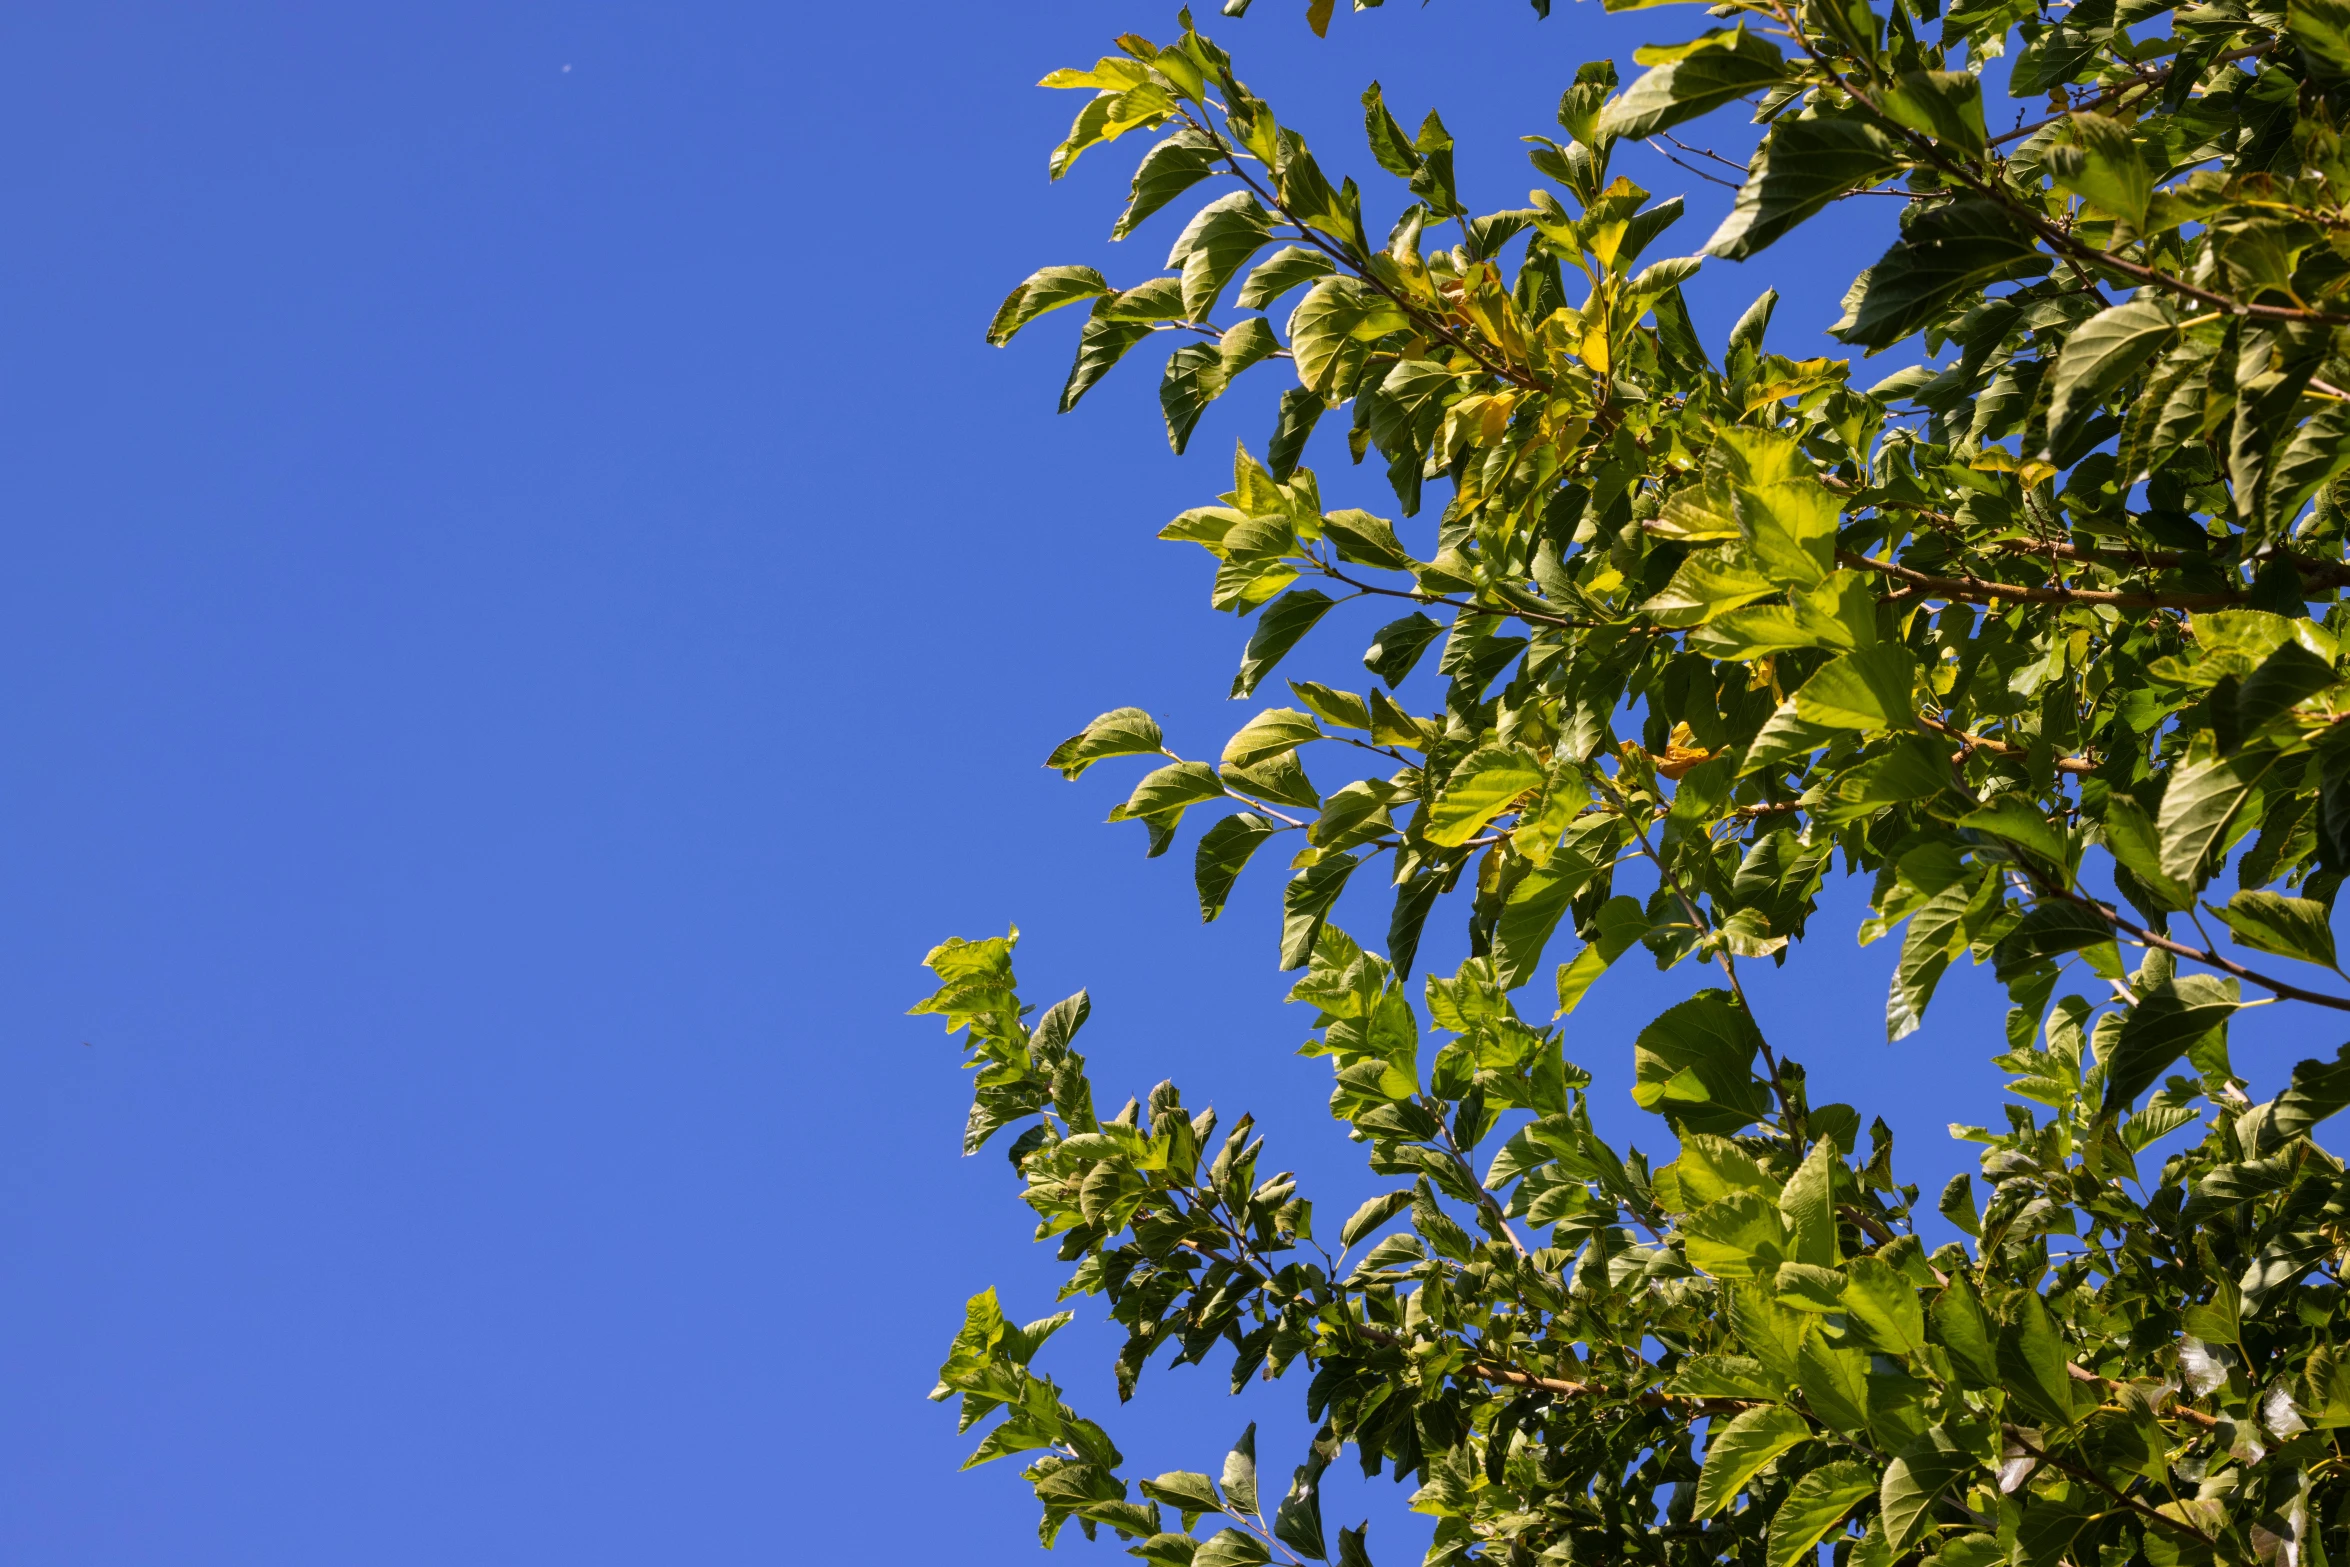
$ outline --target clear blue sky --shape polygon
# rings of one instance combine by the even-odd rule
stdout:
[[[1032,1508],[1009,1465],[962,1477],[951,1415],[920,1401],[966,1294],[993,1281],[1017,1316],[1046,1312],[1052,1283],[998,1161],[954,1157],[965,1090],[936,1026],[903,1018],[932,940],[1020,923],[1033,995],[1094,987],[1089,1047],[1110,1096],[1177,1074],[1192,1098],[1256,1111],[1329,1212],[1365,1192],[1272,966],[1274,887],[1253,877],[1223,925],[1196,925],[1182,855],[1145,863],[1134,830],[1101,827],[1114,784],[1065,785],[1036,765],[1055,741],[1104,707],[1143,702],[1196,754],[1222,741],[1240,628],[1208,613],[1201,562],[1150,538],[1166,516],[1219,490],[1231,441],[1270,426],[1262,391],[1211,411],[1187,462],[1165,452],[1149,372],[1122,372],[1074,417],[1051,414],[1074,327],[1050,321],[1005,353],[980,343],[996,300],[1037,264],[1087,260],[1139,280],[1164,250],[1164,223],[1115,254],[1103,243],[1129,154],[1096,151],[1056,190],[1043,159],[1075,104],[1028,85],[1128,28],[1170,31],[1172,7],[1094,3],[800,7],[701,5],[48,6],[0,20],[0,480],[7,507],[0,633],[0,1560],[73,1566],[1033,1560]],[[1512,137],[1544,130],[1574,64],[1696,19],[1461,0],[1346,17],[1317,45],[1288,0],[1260,0],[1254,17],[1210,26],[1332,166],[1367,171],[1353,100],[1373,74],[1406,116],[1442,104],[1479,205],[1518,205],[1530,181]],[[1758,1003],[1822,1085],[1895,1121],[1913,1177],[1934,1184],[1962,1161],[1940,1124],[1991,1113],[1988,980],[1965,973],[1924,1034],[1882,1044],[1887,945],[1858,952],[1835,917]],[[1265,1415],[1267,1467],[1294,1462],[1293,1387],[1235,1408],[1202,1373],[1155,1374],[1123,1415],[1108,1388],[1106,1335],[1085,1327],[1049,1363],[1146,1473],[1211,1463],[1249,1415]],[[1854,203],[1831,223],[1692,288],[1710,342],[1767,281],[1787,294],[1773,346],[1813,354],[1849,276],[1885,242],[1893,203]],[[1619,1104],[1632,1028],[1702,976],[1625,968],[1577,1014],[1573,1050]],[[1316,449],[1332,497],[1383,507],[1371,477]],[[1703,188],[1659,255],[1695,249],[1725,194]],[[1382,1567],[1415,1559],[1409,1528],[1375,1525]],[[1624,165],[1659,190],[1691,182],[1639,150]],[[1357,644],[1336,629],[1319,663],[1343,672]]]

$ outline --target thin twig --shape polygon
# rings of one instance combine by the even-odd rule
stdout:
[[[2021,139],[2080,113],[2100,110],[2136,90],[2161,84],[2175,71],[2178,61],[2155,68],[2143,68],[2136,78],[2110,87],[2093,98],[2071,106],[2066,113],[2023,126],[1989,139],[1989,144],[1995,146]],[[2265,43],[2221,54],[2202,64],[2204,69],[2265,53],[2274,47],[2274,43]]]
[[[2198,949],[2171,939],[2122,915],[2117,908],[2093,897],[2033,877],[2041,892],[2092,910],[2138,942],[2223,971],[2282,997],[2350,1012],[2350,999],[2314,991],[2269,977],[2221,955],[2213,948]]]
[[[1365,582],[1350,576],[1328,563],[1316,561],[1322,573],[1363,593],[1402,598],[1427,606],[1445,607],[1472,614],[1518,619],[1565,629],[1591,629],[1612,623],[1545,614],[1510,605],[1487,606],[1445,597],[1422,590],[1404,590]]]
[[[1371,273],[1353,254],[1331,243],[1283,203],[1277,193],[1263,185],[1242,166],[1231,144],[1215,128],[1185,112],[1183,118],[1216,143],[1232,173],[1251,189],[1260,201],[1294,225],[1311,245],[1333,259],[1358,280],[1380,292],[1431,335],[1467,354],[1487,371],[1531,391],[1551,391],[1549,385],[1531,372],[1488,357],[1480,344],[1453,331],[1445,323]]]
[[[2292,307],[2262,305],[2218,294],[2081,241],[2034,208],[2025,206],[1997,180],[1987,179],[1949,156],[1935,139],[1907,127],[1886,113],[1868,93],[1837,70],[1802,31],[1782,0],[1771,0],[1772,12],[1817,71],[1894,136],[1910,145],[1922,159],[1979,195],[2005,209],[2013,219],[2029,229],[2078,272],[2080,263],[2102,266],[2142,284],[2150,284],[2240,316],[2335,325],[2350,324],[2350,316]]]
[[[2002,1432],[2029,1456],[2036,1460],[2094,1485],[2117,1501],[2172,1531],[2194,1539],[2209,1548],[2217,1543],[2199,1530],[2123,1492],[2093,1470],[2057,1457],[2035,1445],[2021,1428],[2003,1423]]]
[[[2029,757],[2029,748],[1971,733],[1957,726],[1949,724],[1933,714],[1921,711],[1918,718],[1926,727],[1958,741],[1964,751],[1983,751],[2013,758]],[[2098,764],[2085,758],[2065,756],[2054,758],[2053,765],[2057,771],[2079,775],[2093,774]]]
[[[2026,586],[1970,576],[1942,576],[1840,549],[1836,559],[1843,565],[1888,576],[1920,590],[1924,596],[1983,603],[2022,602],[2126,608],[2214,609],[2243,603],[2244,593],[2162,593],[2124,590],[2077,589],[2058,586]]]

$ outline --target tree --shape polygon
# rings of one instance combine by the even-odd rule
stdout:
[[[2350,1553],[2344,1167],[2310,1133],[2350,1101],[2350,1053],[2300,1063],[2276,1098],[2252,1104],[2228,1056],[2229,1015],[2258,998],[2349,1011],[2329,919],[2350,855],[2343,469],[2350,464],[2350,5],[1958,0],[1727,0],[1706,31],[1645,50],[1629,87],[1602,61],[1576,71],[1526,207],[1472,216],[1438,115],[1407,136],[1374,84],[1362,99],[1371,158],[1406,189],[1383,203],[1328,175],[1193,23],[1044,84],[1091,91],[1051,169],[1137,129],[1157,131],[1112,237],[1205,192],[1159,276],[1118,288],[1089,266],[1047,267],[1012,292],[988,334],[1002,344],[1050,310],[1087,306],[1064,408],[1146,341],[1169,344],[1160,398],[1178,452],[1206,404],[1260,362],[1295,377],[1261,457],[1242,447],[1230,491],[1163,530],[1213,557],[1213,607],[1255,619],[1232,695],[1251,696],[1344,598],[1395,598],[1360,692],[1299,677],[1210,761],[1177,756],[1143,710],[1103,714],[1050,757],[1070,779],[1114,758],[1153,762],[1117,811],[1164,853],[1186,815],[1222,808],[1194,856],[1204,917],[1267,844],[1294,844],[1279,942],[1377,1186],[1335,1227],[1268,1164],[1253,1125],[1188,1112],[1171,1082],[1104,1118],[1076,1050],[1082,994],[1029,1018],[1004,938],[941,945],[926,1011],[970,1034],[972,1152],[1000,1135],[1078,1296],[1098,1296],[1130,1334],[1116,1367],[1129,1396],[1147,1363],[1230,1356],[1233,1384],[1295,1373],[1319,1430],[1285,1494],[1259,1489],[1251,1436],[1221,1470],[1129,1482],[1113,1443],[1033,1363],[1061,1316],[1017,1328],[981,1294],[940,1376],[988,1458],[1027,1453],[1048,1543],[1070,1518],[1164,1567],[1370,1561],[1362,1530],[1325,1533],[1317,1480],[1348,1447],[1438,1520],[1431,1561],[1837,1564],[2315,1564]],[[1837,854],[1875,883],[1863,940],[1902,931],[1888,1033],[1913,1030],[1952,961],[1990,962],[2015,1003],[1992,1065],[2011,1077],[2007,1126],[1977,1130],[1986,1201],[1962,1175],[1934,1206],[1967,1239],[1928,1250],[1882,1122],[1808,1097],[1803,1070],[1758,1031],[1744,989],[1759,962],[1784,963]],[[1705,256],[1745,260],[1847,194],[1904,195],[1898,240],[1853,283],[1836,336],[1868,352],[1914,345],[1940,362],[1855,389],[1847,362],[1769,352],[1766,292],[1712,358],[1680,297],[1701,256],[1641,262],[1681,210],[1609,172],[1614,149],[1739,102],[1766,128]],[[1636,1037],[1636,1098],[1678,1145],[1658,1168],[1594,1135],[1583,1074],[1513,999],[1555,948],[1557,1017],[1633,947],[1720,973]],[[1348,456],[1379,454],[1406,519],[1443,489],[1433,530],[1323,505],[1303,453],[1326,415],[1345,407]],[[1457,888],[1474,956],[1421,986],[1432,1050],[1407,984],[1424,921]],[[1335,899],[1376,863],[1396,890],[1383,957],[1328,923]],[[1990,61],[2046,117],[1992,135],[1983,98]],[[1434,652],[1442,710],[1411,712],[1399,687]],[[1377,245],[1365,209],[1401,209]]]

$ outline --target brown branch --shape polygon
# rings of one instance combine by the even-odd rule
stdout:
[[[2058,1457],[2033,1444],[2021,1428],[2003,1423],[2002,1432],[2028,1456],[2096,1486],[2118,1502],[2172,1531],[2194,1539],[2209,1548],[2217,1543],[2199,1530],[2123,1492],[2093,1470]]]
[[[2002,553],[2054,558],[2119,570],[2134,567],[2149,569],[2213,565],[2228,569],[2228,563],[2184,552],[2155,548],[2102,550],[2064,542],[2004,540],[1981,546]],[[2245,565],[2280,560],[2289,563],[2308,585],[2333,588],[2350,586],[2350,562],[2324,561],[2281,548],[2265,548],[2246,558]],[[1956,521],[1937,514],[1932,514],[1937,521]]]
[[[2201,554],[2144,546],[2123,550],[2100,549],[2066,542],[2011,540],[1987,541],[1970,547],[2003,553],[2066,560],[2113,570],[2175,568],[2211,565],[2231,570],[2230,563]],[[2278,559],[2290,563],[2308,585],[2335,588],[2350,586],[2350,562],[2322,560],[2280,547],[2266,547],[2245,558],[2241,564],[2254,565]],[[1920,504],[1888,499],[1863,502],[1877,510],[1900,510],[1946,527],[1958,527],[1958,519],[1948,513]],[[1860,495],[1864,487],[1823,473],[1817,477],[1825,488],[1842,496]]]
[[[1276,193],[1260,184],[1241,164],[1229,142],[1211,126],[1185,112],[1183,118],[1216,142],[1230,171],[1264,203],[1298,229],[1306,241],[1332,258],[1360,281],[1380,292],[1429,334],[1464,352],[1489,372],[1528,390],[1550,392],[1550,386],[1528,371],[1490,358],[1479,345],[1457,334],[1439,318],[1429,315],[1424,307],[1400,293],[1375,275],[1347,250],[1333,244],[1289,209]]]
[[[1446,1151],[1466,1182],[1476,1194],[1477,1205],[1500,1231],[1521,1259],[1528,1257],[1530,1252],[1508,1221],[1507,1213],[1491,1192],[1479,1181],[1467,1156],[1441,1114],[1441,1101],[1430,1095],[1423,1098],[1423,1106],[1435,1120]]]
[[[2103,550],[2062,542],[2028,542],[2009,540],[1983,546],[2004,553],[2044,556],[2114,569],[2136,566],[2144,569],[2215,565],[2226,569],[2227,563],[2179,551],[2145,547],[2129,551]],[[2247,558],[2246,565],[2280,559],[2292,565],[2306,582],[2323,587],[2350,586],[2350,563],[2324,561],[2279,548],[2259,551]]]
[[[2029,754],[2028,748],[1988,737],[1973,734],[1959,727],[1947,723],[1930,713],[1920,712],[1919,719],[1927,728],[1959,741],[1963,753],[1978,751],[2014,758],[2026,758]],[[2097,764],[2084,757],[2055,757],[2053,764],[2057,771],[2087,776],[2095,772]]]
[[[1506,1385],[1537,1389],[1570,1398],[1610,1396],[1615,1391],[1602,1385],[1538,1376],[1513,1367],[1475,1361],[1469,1369],[1483,1380]],[[1651,1390],[1629,1395],[1629,1401],[1643,1408],[1668,1409],[1691,1415],[1731,1414],[1756,1406],[1761,1401],[1680,1396]]]
[[[2104,267],[2140,283],[2154,285],[2244,317],[2329,324],[2350,324],[2350,317],[2292,307],[2261,305],[2217,294],[2079,240],[2037,209],[2018,200],[2000,181],[1986,179],[1946,154],[1935,139],[1902,124],[1877,105],[1869,94],[1834,68],[1812,43],[1781,0],[1772,0],[1772,13],[1827,83],[1846,94],[1895,138],[1908,144],[1926,162],[1982,197],[2000,206],[2069,264],[2085,262]]]
[[[2166,593],[2017,585],[1971,576],[1940,576],[1839,549],[1836,558],[1841,565],[1885,575],[1919,590],[1925,596],[1980,603],[2021,602],[2140,609],[2209,609],[2241,604],[2245,599],[2242,593]]]
[[[1649,138],[1648,143],[1651,148],[1670,162],[1701,179],[1732,190],[1740,189],[1740,182],[1731,180],[1690,164],[1655,144],[1655,138]]]
[[[1510,618],[1566,629],[1589,629],[1616,623],[1545,614],[1511,605],[1490,606],[1449,598],[1419,589],[1405,590],[1365,582],[1348,575],[1329,564],[1317,561],[1317,568],[1325,575],[1362,593],[1402,598],[1427,606],[1449,608],[1466,613]]]
[[[2067,1362],[2066,1371],[2071,1379],[2096,1387],[2102,1392],[2109,1395],[2119,1391],[2122,1385],[2114,1382],[2075,1363]],[[2218,1418],[2176,1402],[2174,1393],[2173,1415],[2207,1430],[2215,1429],[2225,1423]]]
[[[2173,74],[2178,61],[2145,70],[2131,80],[2114,85],[2090,100],[2072,105],[2066,114],[2056,116],[1989,138],[1989,144],[1995,146],[2021,139],[2079,113],[2097,111],[2141,88],[2160,85]],[[2203,69],[2262,54],[2274,47],[2273,43],[2265,43],[2218,55],[2203,64]]]
[[[1757,1406],[1760,1401],[1719,1398],[1699,1398],[1649,1390],[1627,1395],[1602,1384],[1547,1377],[1490,1360],[1474,1360],[1467,1369],[1484,1381],[1544,1391],[1565,1398],[1601,1398],[1622,1395],[1640,1407],[1672,1409],[1694,1415],[1726,1414]],[[1350,1318],[1350,1326],[1364,1338],[1386,1347],[1403,1348],[1409,1343],[1401,1334]]]
[[[2267,990],[2284,999],[2298,1000],[2350,1012],[2350,999],[2314,991],[2267,976],[2225,957],[2212,948],[2194,948],[2169,938],[2122,915],[2118,909],[2095,898],[2033,877],[2044,895],[2057,897],[2090,909],[2143,944],[2218,969]]]

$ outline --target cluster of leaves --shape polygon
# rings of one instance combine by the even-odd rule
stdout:
[[[1245,370],[1287,365],[1274,430],[1221,496],[1164,529],[1213,559],[1212,607],[1254,619],[1233,696],[1285,669],[1295,705],[1261,710],[1210,761],[1183,757],[1139,707],[1102,714],[1049,758],[1070,779],[1120,757],[1153,761],[1111,818],[1141,822],[1156,856],[1199,814],[1194,880],[1208,920],[1264,846],[1290,834],[1280,947],[1339,1072],[1333,1107],[1393,1178],[1324,1251],[1286,1176],[1259,1181],[1246,1124],[1215,1154],[1170,1087],[1100,1123],[1069,1043],[1081,1005],[1023,1023],[1004,942],[939,948],[940,1010],[978,1045],[972,1147],[1003,1126],[1046,1234],[1129,1331],[1122,1387],[1164,1343],[1190,1361],[1232,1344],[1237,1378],[1311,1365],[1314,1454],[1267,1525],[1252,1480],[1167,1476],[1130,1502],[1100,1439],[1025,1369],[1037,1339],[979,1301],[944,1382],[973,1418],[1010,1406],[995,1449],[1035,1449],[1048,1524],[1111,1525],[1157,1563],[1324,1558],[1315,1477],[1344,1445],[1421,1482],[1413,1505],[1440,1518],[1436,1558],[1803,1561],[1825,1542],[1869,1563],[2300,1561],[2350,1547],[2335,1428],[2350,1421],[2350,1372],[2334,1371],[2343,1170],[2307,1134],[2350,1095],[2350,1069],[2305,1061],[2279,1099],[2251,1105],[2228,1056],[2228,1019],[2253,993],[2344,1012],[2329,913],[2350,859],[2345,509],[2350,509],[2350,6],[2038,0],[1725,0],[1702,35],[1575,72],[1524,207],[1473,214],[1437,114],[1408,135],[1374,84],[1362,100],[1370,155],[1404,190],[1377,246],[1355,180],[1333,180],[1193,23],[1044,84],[1091,91],[1051,169],[1136,130],[1155,130],[1113,239],[1205,190],[1158,276],[1122,289],[1088,266],[1047,267],[1011,293],[988,333],[999,344],[1063,305],[1087,306],[1064,409],[1145,342],[1169,343],[1160,401],[1175,449]],[[1859,1158],[1859,1112],[1807,1103],[1802,1072],[1760,1038],[1739,965],[1788,956],[1837,853],[1875,881],[1862,941],[1900,932],[1887,1032],[1916,1029],[1951,961],[1990,963],[2014,1004],[1998,1065],[2015,1076],[2008,1128],[1978,1129],[1988,1206],[1954,1185],[1939,1208],[1975,1244],[1925,1252],[1880,1125]],[[1838,199],[1898,197],[1898,237],[1853,284],[1833,335],[1868,352],[1913,347],[1928,363],[1859,389],[1846,361],[1769,352],[1770,291],[1710,356],[1680,294],[1708,257],[1748,260]],[[1639,1035],[1637,1097],[1679,1140],[1660,1170],[1592,1135],[1580,1074],[1507,998],[1554,960],[1558,1017],[1633,946],[1722,976]],[[1763,127],[1729,215],[1697,255],[1643,260],[1681,213],[1610,169],[1617,151],[1737,102]],[[1336,410],[1354,463],[1378,453],[1402,518],[1443,497],[1431,538],[1323,499],[1306,448]],[[1300,647],[1338,603],[1398,599],[1356,690],[1304,677]],[[1472,958],[1425,993],[1446,1042],[1427,1064],[1404,982],[1435,904],[1463,891]],[[1382,960],[1328,923],[1340,895],[1379,861],[1395,896]],[[2048,117],[1991,133],[1984,70]],[[1442,706],[1416,712],[1405,683],[1433,652]],[[1409,1212],[1349,1270],[1346,1251]]]
[[[1008,1152],[1045,1239],[1071,1267],[1061,1298],[1100,1296],[1127,1336],[1115,1365],[1126,1398],[1154,1357],[1199,1364],[1228,1348],[1233,1388],[1304,1367],[1315,1434],[1283,1497],[1260,1501],[1253,1425],[1215,1480],[1183,1470],[1130,1483],[1109,1440],[1028,1363],[1066,1314],[1013,1329],[990,1291],[973,1299],[934,1398],[959,1397],[966,1430],[1002,1411],[969,1462],[1028,1452],[1048,1546],[1072,1518],[1159,1567],[1259,1567],[1275,1560],[1368,1564],[1366,1525],[1326,1534],[1319,1482],[1350,1444],[1365,1472],[1415,1480],[1409,1506],[1436,1519],[1431,1561],[1799,1564],[1832,1542],[1840,1565],[2323,1563],[2350,1535],[2350,1475],[2336,1434],[2350,1424],[2342,1265],[2350,1174],[2309,1132],[2350,1102],[2350,1056],[2302,1063],[2276,1099],[2248,1105],[2226,1062],[2225,1025],[2166,1006],[2168,955],[2155,953],[2105,1007],[2068,995],[1997,1064],[2016,1075],[2006,1129],[1978,1129],[1988,1203],[1960,1176],[1938,1206],[1970,1239],[1927,1252],[1911,1225],[1918,1189],[1896,1184],[1890,1131],[1843,1104],[1810,1105],[1801,1068],[1773,1053],[1732,993],[1710,988],[1665,1012],[1638,1036],[1636,1097],[1678,1141],[1661,1168],[1594,1135],[1583,1072],[1565,1058],[1558,1030],[1524,1022],[1483,959],[1423,986],[1428,1014],[1447,1039],[1428,1059],[1405,980],[1329,926],[1291,997],[1317,1009],[1315,1052],[1335,1067],[1332,1108],[1389,1184],[1360,1202],[1325,1246],[1291,1173],[1264,1173],[1264,1140],[1245,1116],[1218,1142],[1215,1111],[1189,1112],[1171,1081],[1104,1120],[1072,1040],[1089,1011],[1082,993],[1029,1020],[1014,983],[1011,938],[946,942],[928,957],[942,987],[917,1008],[968,1032],[977,1085],[965,1150],[1017,1127]],[[2200,1067],[2136,1110],[2118,1070],[2149,1031],[2189,1028]],[[2190,1124],[2201,1140],[2144,1170],[2139,1155]]]

